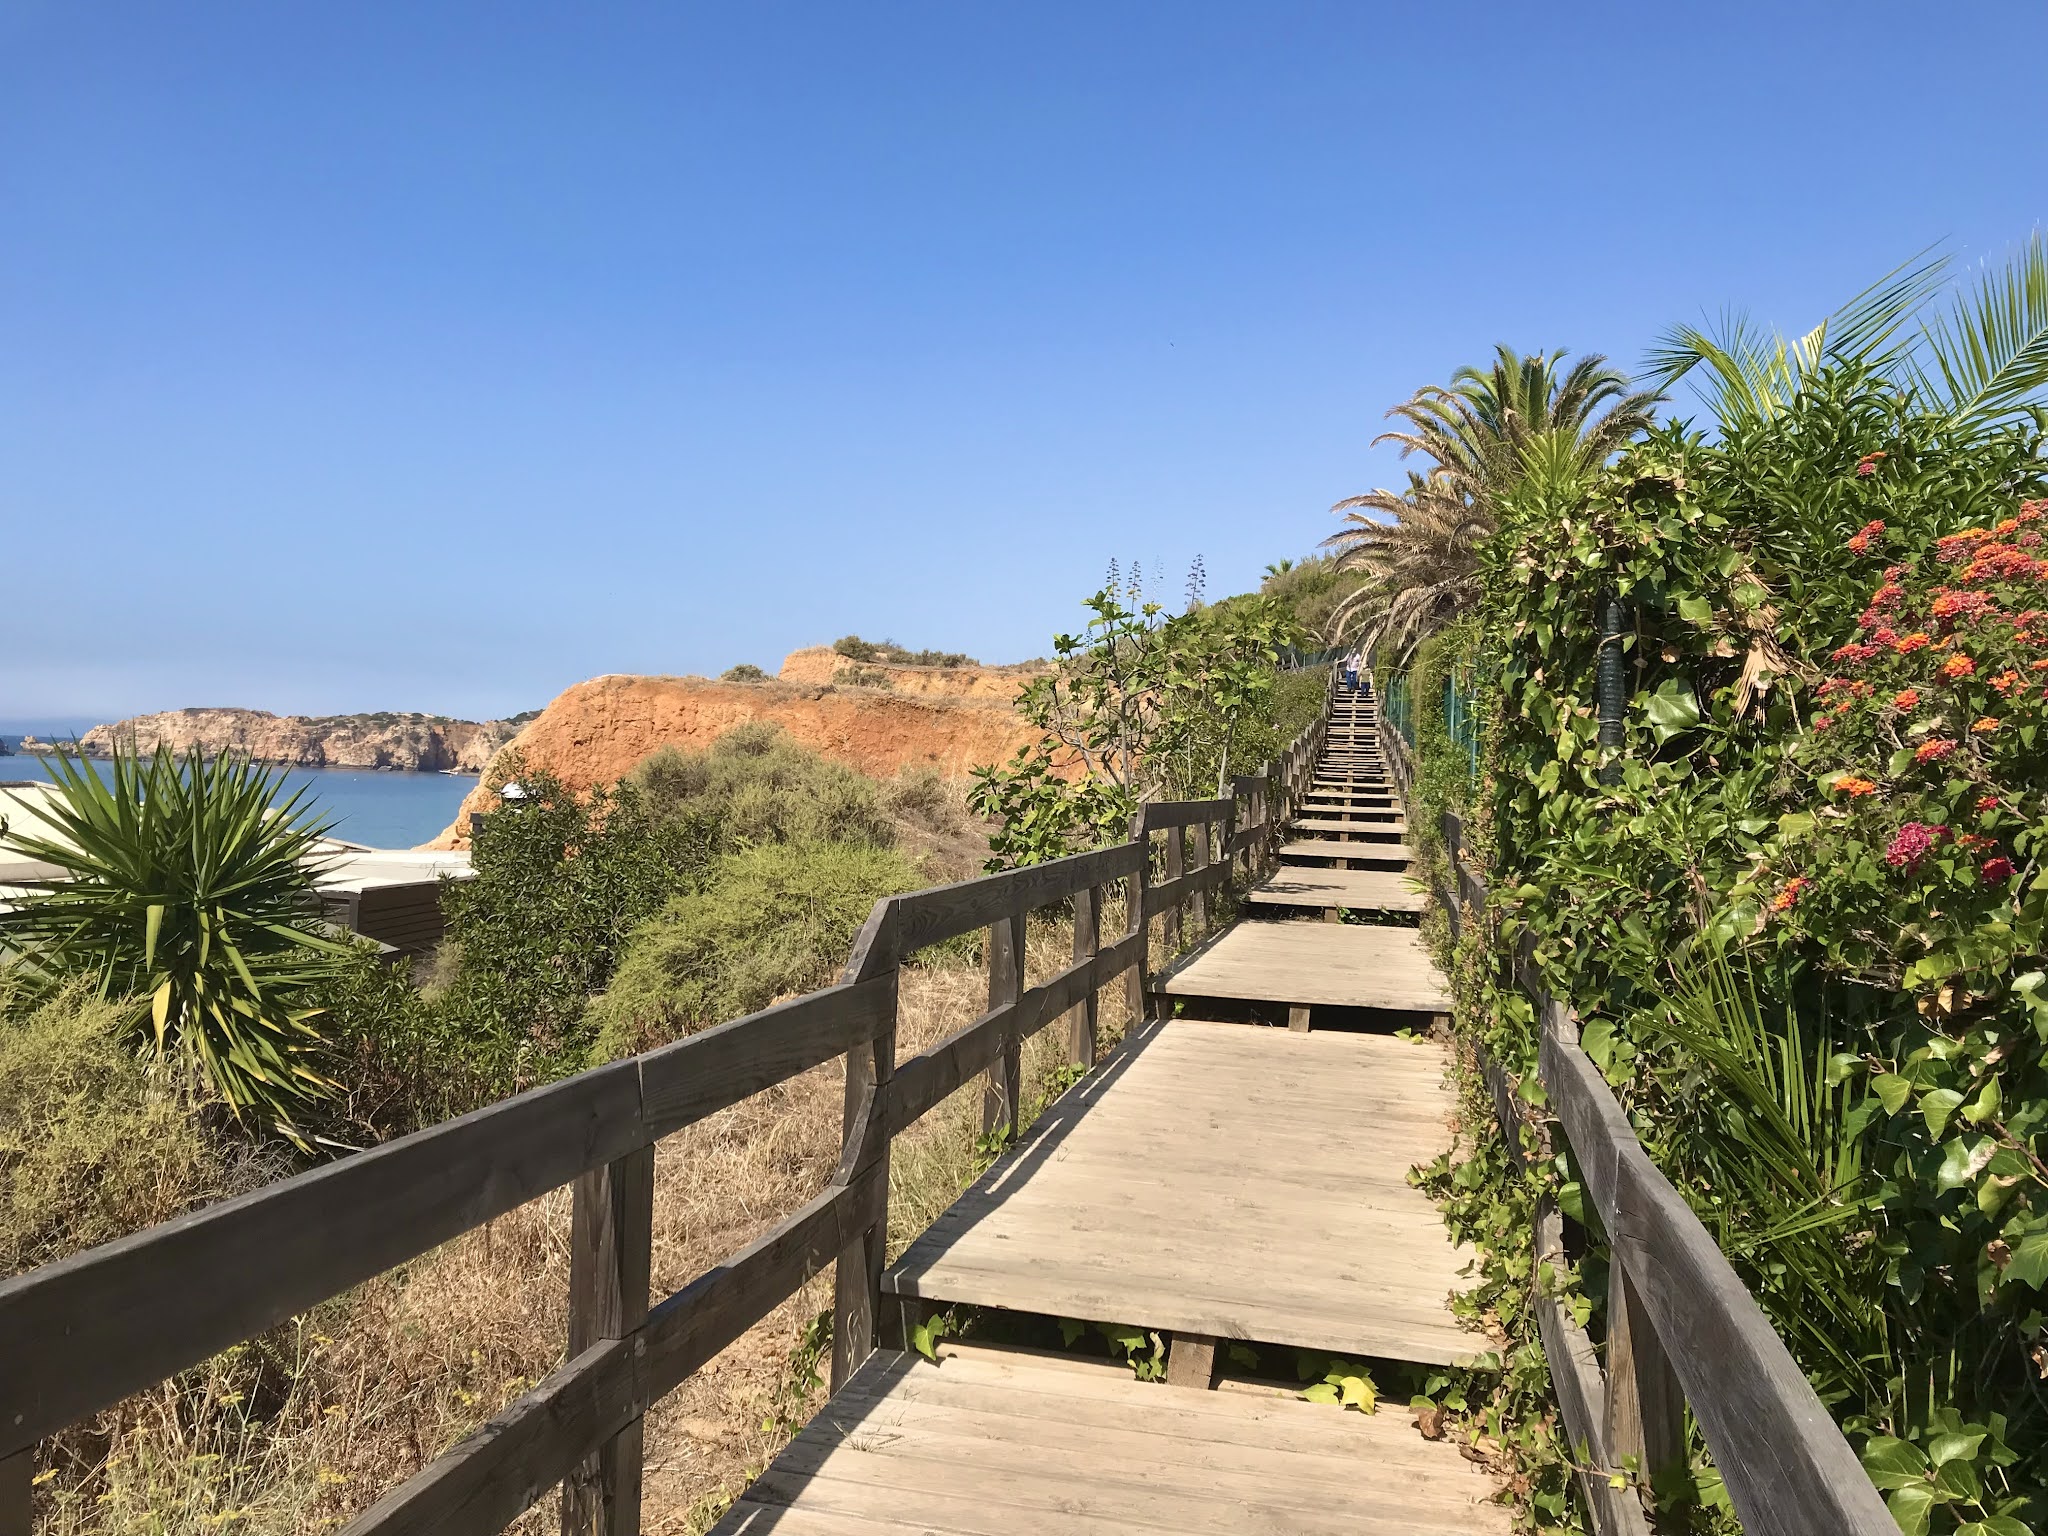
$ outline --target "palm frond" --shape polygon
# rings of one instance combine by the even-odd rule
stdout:
[[[1929,321],[1922,329],[1923,349],[1932,366],[1917,370],[1923,396],[1942,401],[1957,426],[1989,426],[2011,415],[2048,385],[2048,247],[2038,229],[2002,267],[1979,267],[1973,289],[1957,294],[1949,313]]]

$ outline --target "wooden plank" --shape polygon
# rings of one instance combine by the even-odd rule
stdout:
[[[1313,866],[1284,866],[1247,893],[1247,900],[1253,905],[1368,911],[1421,912],[1429,901],[1405,874],[1392,871],[1352,871]]]
[[[1684,1395],[1680,1383],[1645,1311],[1640,1291],[1623,1264],[1610,1267],[1608,1295],[1607,1380],[1607,1446],[1617,1465],[1633,1455],[1645,1478],[1653,1479],[1660,1471],[1683,1464],[1687,1453]]]
[[[846,975],[849,981],[865,979],[891,967],[922,948],[1069,897],[1077,890],[1121,878],[1137,867],[1142,851],[1132,842],[1057,860],[880,901],[856,942]]]
[[[1436,1013],[1449,1010],[1449,988],[1414,929],[1393,927],[1257,922],[1238,924],[1185,958],[1157,981],[1158,990],[1176,996],[1224,998],[1298,1005],[1353,1006]]]
[[[1357,1536],[1507,1536],[1513,1521],[1491,1481],[1447,1442],[1422,1441],[1403,1415],[1339,1413],[1295,1400],[1177,1391],[1021,1359],[1002,1368],[951,1356],[936,1365],[897,1355],[878,1358],[799,1435],[714,1530],[716,1535],[877,1536],[888,1530],[914,1530],[956,1536],[1106,1536],[1112,1532],[1342,1533]]]
[[[1167,1365],[1167,1383],[1171,1386],[1206,1391],[1213,1388],[1217,1365],[1217,1340],[1213,1337],[1175,1333],[1169,1341]]]
[[[1302,839],[1283,842],[1279,850],[1282,860],[1314,860],[1337,859],[1378,866],[1406,867],[1413,860],[1413,849],[1406,844],[1350,842]]]
[[[728,1262],[709,1271],[656,1307],[632,1335],[598,1344],[573,1360],[352,1522],[344,1536],[485,1535],[500,1531],[563,1477],[588,1450],[616,1433],[772,1309],[846,1246],[853,1234],[882,1216],[887,1192],[870,1179],[856,1186],[834,1185]]]
[[[843,1104],[841,1168],[851,1176],[873,1177],[885,1191],[889,1185],[890,1139],[883,1106],[894,1076],[896,1051],[895,1009],[892,1005],[889,1026],[871,1042],[856,1047],[848,1053]],[[887,1211],[880,1220],[863,1229],[835,1259],[833,1330],[830,1389],[837,1391],[874,1348],[880,1315],[880,1278],[887,1251]],[[893,996],[898,973],[886,975]]]
[[[572,1212],[568,1355],[573,1358],[600,1342],[620,1338],[639,1327],[648,1309],[651,1264],[654,1150],[650,1144],[577,1179]],[[642,1474],[642,1422],[636,1417],[569,1473],[564,1485],[559,1520],[563,1536],[639,1536]]]
[[[994,1061],[1011,1031],[1026,1039],[1046,1022],[1061,1015],[1092,986],[1102,985],[1127,971],[1137,975],[1137,957],[1142,953],[1143,935],[1137,933],[1104,948],[1087,964],[1073,966],[1037,987],[1027,990],[1016,1003],[990,1012],[897,1066],[883,1110],[889,1135],[894,1137]]]
[[[997,922],[988,930],[988,995],[990,1015],[1006,1020],[1000,1028],[1000,1047],[991,1066],[983,1100],[981,1133],[1010,1135],[1016,1127],[1021,1089],[1021,1035],[1014,1005],[1021,994],[1024,963],[1025,917],[1020,911]]]
[[[1826,1530],[1880,1536],[1896,1528],[1852,1451],[1763,1314],[1696,1216],[1649,1160],[1590,1061],[1554,1027],[1542,1036],[1540,1066],[1551,1102],[1578,1157],[1587,1190],[1599,1208],[1617,1261],[1628,1270],[1713,1453],[1746,1532],[1759,1536]]]
[[[95,1411],[644,1144],[637,1063],[628,1060],[570,1079],[0,1283],[0,1336],[9,1340],[7,1371],[0,1378],[0,1456],[19,1450]]]
[[[1167,913],[1172,923],[1177,924],[1177,912],[1182,902],[1227,883],[1230,871],[1227,865],[1218,863],[1188,871],[1172,879],[1148,885],[1145,897],[1147,917]],[[1170,939],[1169,948],[1175,947]]]
[[[1068,1057],[1070,1063],[1086,1068],[1094,1066],[1099,1018],[1099,986],[1091,985],[1082,1001],[1071,1010]],[[1100,947],[1100,918],[1102,887],[1092,887],[1075,895],[1073,957],[1077,965],[1092,962]]]
[[[1596,1536],[1650,1536],[1644,1514],[1633,1489],[1612,1489],[1605,1471],[1616,1466],[1605,1442],[1606,1390],[1594,1348],[1588,1336],[1569,1318],[1559,1303],[1536,1284],[1532,1288],[1532,1307],[1577,1469],[1576,1476],[1583,1499],[1592,1513]],[[1534,1262],[1539,1266],[1563,1263],[1562,1222],[1548,1197],[1538,1200]]]
[[[884,1293],[1097,1318],[1209,1337],[1245,1338],[1440,1363],[1471,1357],[1487,1346],[1450,1316],[1447,1300],[1471,1254],[1452,1243],[1434,1206],[1404,1175],[1448,1146],[1454,1101],[1445,1083],[1442,1048],[1374,1036],[1326,1033],[1289,1039],[1246,1027],[1171,1020],[1143,1025],[1087,1079],[1073,1088],[883,1275]]]
[[[1150,802],[1141,807],[1144,830],[1155,831],[1192,826],[1201,823],[1221,823],[1230,817],[1234,808],[1233,800],[1218,799],[1202,801],[1180,802]]]
[[[34,1449],[27,1448],[0,1459],[0,1536],[32,1536],[33,1518],[33,1479],[36,1459]]]
[[[864,982],[834,986],[702,1032],[638,1057],[646,1135],[656,1140],[840,1055],[894,1025],[895,981],[883,974]]]
[[[1148,894],[1148,911],[1156,906],[1162,918],[1161,929],[1163,942],[1169,955],[1178,953],[1183,947],[1181,897],[1185,890],[1182,880],[1184,873],[1184,831],[1176,826],[1166,832],[1161,859],[1161,881]]]

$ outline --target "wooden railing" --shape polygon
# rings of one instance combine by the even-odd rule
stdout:
[[[1642,1482],[1687,1460],[1686,1408],[1690,1407],[1748,1536],[1895,1536],[1898,1529],[1852,1450],[1754,1299],[1691,1208],[1650,1160],[1601,1074],[1579,1045],[1576,1014],[1546,992],[1524,946],[1513,962],[1514,978],[1536,1002],[1539,1025],[1538,1075],[1555,1120],[1539,1121],[1498,1063],[1476,1050],[1509,1150],[1519,1165],[1525,1120],[1545,1139],[1552,1124],[1563,1131],[1608,1239],[1610,1256],[1605,1360],[1558,1300],[1542,1293],[1541,1268],[1564,1262],[1564,1219],[1547,1199],[1538,1207],[1531,1293],[1539,1331],[1570,1440],[1587,1462],[1578,1479],[1601,1536],[1646,1536],[1651,1529],[1638,1487],[1611,1481],[1631,1458]],[[1466,862],[1461,820],[1447,812],[1440,823],[1453,892],[1436,885],[1435,898],[1458,936],[1466,925],[1489,922],[1486,880]],[[1405,744],[1388,732],[1389,761],[1406,802],[1413,785]]]
[[[886,1238],[891,1139],[983,1072],[985,1130],[1016,1124],[1022,1041],[1067,1016],[1073,1061],[1092,1067],[1100,991],[1123,977],[1135,1017],[1145,1016],[1152,918],[1161,919],[1169,952],[1208,922],[1210,901],[1240,859],[1249,875],[1270,857],[1271,833],[1298,802],[1322,735],[1318,721],[1260,774],[1236,779],[1232,799],[1142,807],[1127,842],[1054,862],[886,899],[873,908],[839,984],[630,1059],[604,1066],[0,1283],[0,1536],[27,1536],[34,1451],[39,1440],[573,1180],[568,1360],[539,1385],[358,1517],[348,1533],[495,1533],[561,1482],[563,1532],[623,1535],[639,1529],[642,1419],[651,1406],[835,1260],[833,1387],[873,1349]],[[841,1158],[823,1191],[752,1244],[649,1307],[655,1142],[842,1054],[847,1062]],[[924,948],[984,928],[988,933],[989,1008],[964,1028],[900,1063],[896,1054],[898,971]],[[1073,906],[1074,962],[1037,985],[1024,985],[1024,935],[1029,914],[1054,903]],[[1104,944],[1099,926],[1110,889],[1121,886],[1127,930]]]

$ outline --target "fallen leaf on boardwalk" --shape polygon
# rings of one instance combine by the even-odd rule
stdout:
[[[1433,1441],[1444,1438],[1444,1421],[1445,1413],[1442,1407],[1430,1403],[1417,1410],[1416,1419],[1416,1427],[1424,1438]]]

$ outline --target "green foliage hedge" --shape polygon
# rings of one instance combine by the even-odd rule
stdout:
[[[611,986],[588,1006],[594,1058],[600,1061],[646,1049],[831,983],[876,900],[924,884],[915,865],[894,850],[862,842],[766,843],[723,857],[700,888],[678,896],[634,931]]]
[[[1489,730],[1471,842],[1492,873],[1501,946],[1527,941],[1550,989],[1580,1010],[1587,1048],[1618,1090],[1644,1143],[1712,1229],[1868,1463],[1904,1528],[1987,1536],[2048,1528],[2048,1305],[2048,1115],[2040,847],[2048,829],[2034,662],[2048,585],[2018,516],[2048,485],[2040,431],[2025,425],[1967,436],[1851,367],[1818,373],[1787,413],[1734,427],[1716,444],[1675,425],[1646,435],[1587,492],[1534,473],[1504,505],[1501,532],[1488,548],[1480,633],[1455,641],[1479,666]],[[1488,1047],[1513,1071],[1534,1069],[1535,1029],[1526,1001],[1495,986],[1497,956],[1459,968]],[[1626,742],[1618,753],[1597,744],[1598,606],[1611,589],[1628,604]],[[1596,1311],[1605,1280],[1598,1245],[1579,1276]],[[1592,1223],[1568,1171],[1559,1198]],[[1970,550],[2013,550],[1972,575]],[[1441,734],[1422,744],[1441,763]]]

